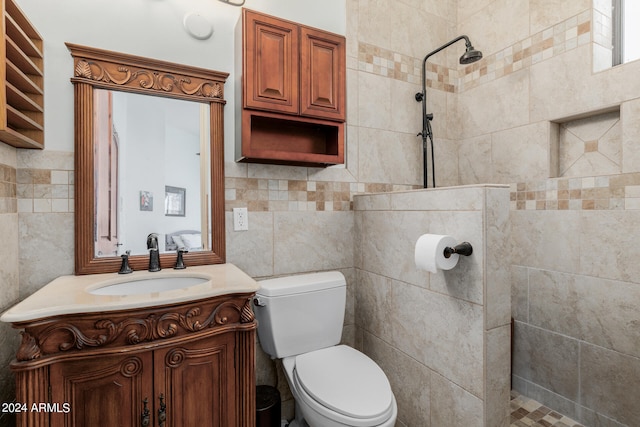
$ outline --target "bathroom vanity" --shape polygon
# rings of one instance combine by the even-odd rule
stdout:
[[[164,270],[154,273],[139,271],[127,275],[109,274],[59,277],[2,315],[2,320],[21,330],[22,342],[11,368],[16,376],[16,402],[20,409],[17,426],[229,426],[255,426],[255,336],[256,324],[250,302],[259,285],[231,263],[191,267],[186,270]]]

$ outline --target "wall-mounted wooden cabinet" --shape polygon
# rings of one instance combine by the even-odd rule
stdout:
[[[44,148],[44,76],[43,43],[42,38],[17,6],[13,0],[2,0],[3,17],[0,21],[2,26],[1,34],[3,38],[2,45],[5,50],[0,52],[0,141],[16,147],[29,148]]]
[[[241,102],[242,108],[237,135],[241,142],[238,146],[237,157],[239,161],[266,163],[322,166],[344,163],[344,135],[346,78],[345,37],[249,10],[244,9],[241,20],[242,41],[238,54],[242,59],[239,69],[242,74]]]

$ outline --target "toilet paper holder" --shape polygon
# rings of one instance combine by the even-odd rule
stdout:
[[[452,254],[457,254],[465,256],[470,256],[473,252],[472,245],[468,242],[463,242],[453,247],[445,247],[443,253],[445,258],[450,258]]]

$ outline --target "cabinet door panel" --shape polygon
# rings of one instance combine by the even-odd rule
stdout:
[[[300,95],[301,103],[301,115],[344,121],[345,115],[345,44],[343,37],[305,27],[301,27],[301,91]]]
[[[155,352],[156,386],[156,396],[162,394],[166,397],[167,426],[195,427],[199,426],[222,427],[236,427],[234,366],[235,336],[232,332],[164,350]]]
[[[244,92],[244,107],[296,114],[299,112],[299,94],[298,90],[299,68],[298,60],[299,54],[298,29],[295,24],[245,10],[245,23],[243,27],[245,31],[244,68],[243,72],[245,88]]]
[[[51,413],[51,427],[81,427],[85,426],[98,427],[129,426],[140,426],[140,419],[143,409],[142,396],[148,396],[150,411],[152,406],[152,358],[150,352],[135,355],[94,358],[57,363],[51,366],[51,383],[61,385],[52,388],[52,402],[61,404],[67,402],[70,406],[70,412]]]

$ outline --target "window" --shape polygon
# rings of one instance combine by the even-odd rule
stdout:
[[[613,10],[613,65],[617,65],[635,60],[640,59],[640,28],[637,23],[640,21],[640,2],[636,0],[612,0]]]

